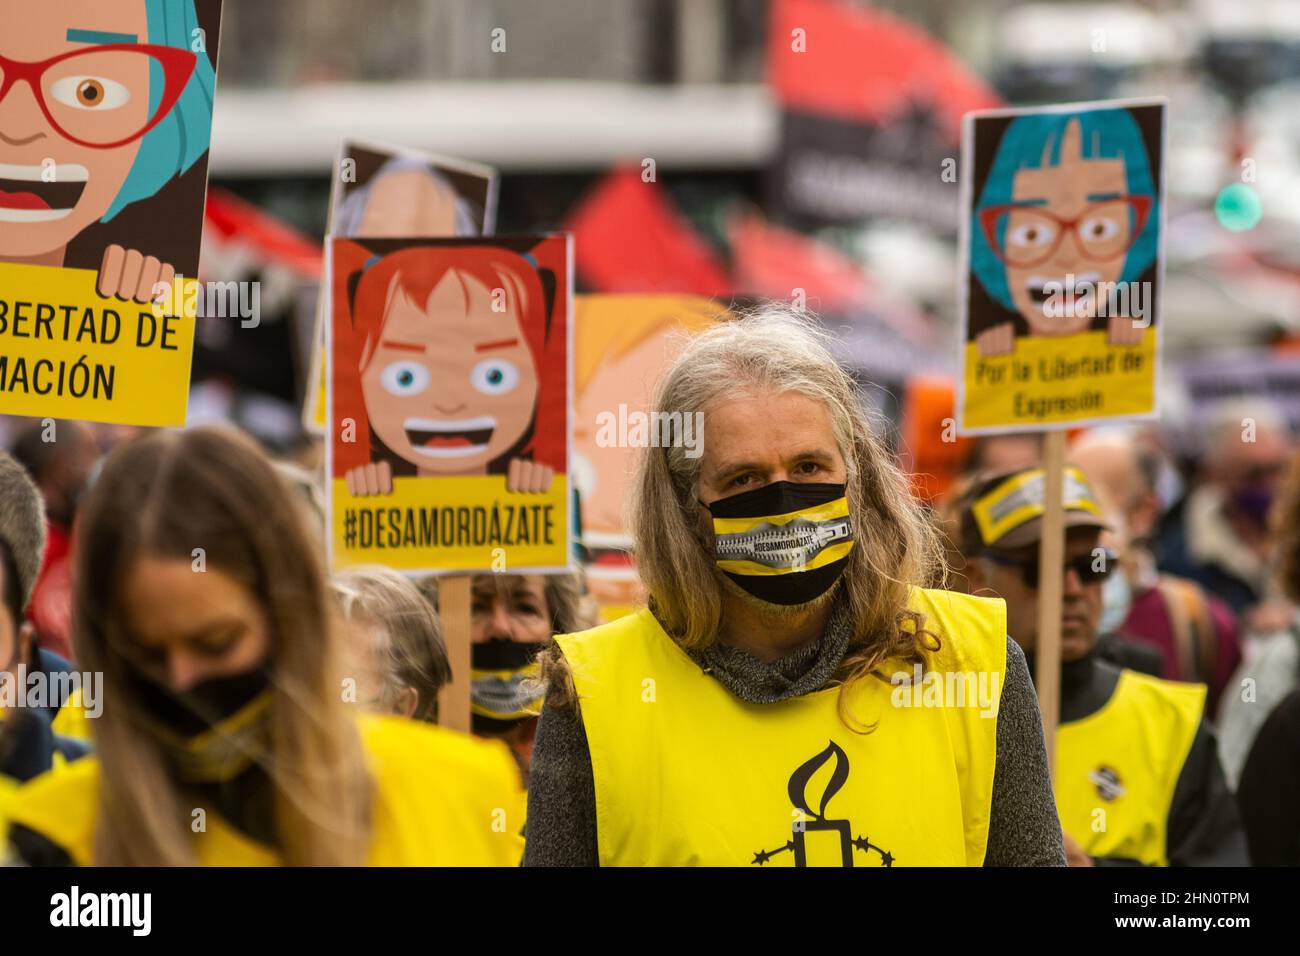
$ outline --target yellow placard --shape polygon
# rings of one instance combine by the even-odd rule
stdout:
[[[1031,336],[1016,338],[1012,353],[982,358],[974,342],[966,345],[963,415],[963,429],[1028,428],[1077,423],[1115,417],[1149,415],[1155,410],[1156,329],[1146,329],[1138,345],[1110,345],[1104,331],[1092,331],[1069,336]]]
[[[146,426],[180,426],[185,424],[194,338],[194,317],[158,317],[151,306],[99,296],[96,271],[0,263],[0,414],[58,418]],[[188,279],[180,302],[194,303],[197,293],[197,280]]]
[[[567,565],[567,481],[564,475],[556,475],[548,491],[539,493],[508,493],[505,476],[394,478],[392,493],[355,497],[349,492],[345,478],[332,481],[331,555],[334,568],[377,563],[401,570],[479,570],[490,568],[505,573]]]

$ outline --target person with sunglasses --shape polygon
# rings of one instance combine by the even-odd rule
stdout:
[[[1206,686],[1163,680],[1109,663],[1096,653],[1105,579],[1119,568],[1116,555],[1100,544],[1108,523],[1098,497],[1081,470],[1067,468],[1064,491],[1066,537],[1061,612],[1061,697],[1054,772],[1056,797],[1071,865],[1246,865],[1247,853],[1237,810],[1219,762],[1215,738],[1204,718]],[[974,480],[962,498],[960,535],[970,593],[1004,598],[1007,608],[1009,634],[1023,647],[1033,675],[1037,633],[1040,540],[1044,510],[1044,471],[1033,467]]]

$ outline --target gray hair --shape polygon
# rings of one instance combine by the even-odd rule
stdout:
[[[394,710],[399,695],[406,688],[412,688],[418,696],[414,719],[431,722],[437,719],[437,693],[451,678],[450,667],[437,612],[412,581],[392,569],[377,566],[345,570],[335,574],[332,583],[334,592],[346,620],[350,623],[359,621],[379,626],[386,642],[381,649],[385,665],[380,701],[383,707]]]
[[[44,556],[46,539],[46,522],[44,504],[40,493],[26,469],[7,453],[0,452],[0,544],[9,552],[19,579],[7,586],[18,588],[19,606],[24,611],[30,601]]]
[[[372,189],[385,176],[414,170],[422,173],[438,188],[451,192],[455,197],[455,236],[475,236],[480,234],[480,221],[473,206],[458,192],[447,178],[422,159],[399,155],[385,162],[365,184],[350,192],[341,202],[335,216],[333,230],[336,235],[347,237],[359,236]]]

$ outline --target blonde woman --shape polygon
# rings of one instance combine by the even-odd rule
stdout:
[[[513,865],[520,856],[515,770],[508,754],[463,736],[391,717],[359,717],[343,697],[338,624],[316,549],[286,486],[251,441],[225,429],[202,428],[186,432],[158,432],[121,446],[108,460],[81,513],[75,578],[74,641],[81,667],[103,675],[104,714],[94,724],[96,755],[34,780],[19,791],[10,807],[11,843],[26,862],[108,865]]]
[[[740,866],[1065,865],[1038,713],[1022,652],[1007,638],[1003,603],[930,588],[945,575],[935,531],[861,411],[856,387],[809,320],[776,308],[703,332],[680,355],[661,381],[651,408],[670,417],[703,415],[702,455],[679,442],[642,451],[631,508],[638,566],[650,596],[648,608],[596,629],[559,638],[542,663],[551,680],[537,735],[530,783],[526,865],[736,865]],[[947,699],[954,677],[968,695],[961,701]]]

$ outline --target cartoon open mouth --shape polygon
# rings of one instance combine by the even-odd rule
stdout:
[[[457,420],[442,420],[410,417],[403,422],[407,437],[415,452],[434,458],[452,458],[470,456],[486,452],[497,423],[491,416]]]
[[[65,164],[49,167],[0,163],[0,222],[30,223],[54,221],[69,216],[85,190],[88,179],[88,168],[78,164]]]
[[[1047,306],[1050,300],[1052,307],[1045,308],[1045,315],[1052,317],[1074,318],[1081,311],[1089,311],[1096,292],[1096,284],[1102,280],[1099,272],[1092,272],[1055,277],[1031,276],[1026,282],[1026,289],[1032,301],[1038,306]]]
[[[1046,277],[1037,275],[1029,277],[1026,281],[1026,287],[1030,296],[1037,304],[1041,304],[1053,296],[1082,296],[1094,292],[1095,284],[1101,281],[1101,274],[1094,271],[1080,274],[1071,274],[1066,276]]]

